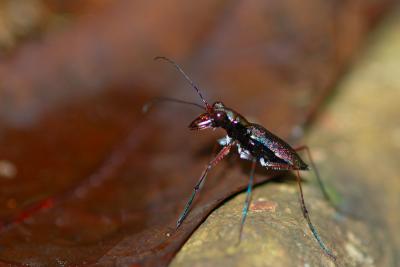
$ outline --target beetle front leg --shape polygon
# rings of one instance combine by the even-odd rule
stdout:
[[[186,217],[194,200],[195,197],[199,191],[201,187],[201,186],[204,182],[209,170],[222,160],[225,156],[229,154],[231,147],[236,143],[234,142],[231,143],[223,147],[215,157],[215,158],[210,161],[196,184],[194,188],[191,196],[186,204],[184,209],[179,218],[178,217],[177,225],[176,229],[178,229]]]

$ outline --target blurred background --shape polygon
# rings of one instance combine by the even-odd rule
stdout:
[[[286,174],[257,170],[257,186],[253,199],[257,205],[251,210],[246,226],[248,233],[240,247],[231,247],[236,234],[244,196],[238,193],[246,187],[249,166],[233,155],[213,171],[183,227],[175,233],[176,219],[209,157],[214,143],[223,131],[191,133],[186,126],[198,115],[199,110],[186,106],[160,104],[144,115],[141,111],[143,104],[156,96],[167,96],[201,103],[196,94],[171,66],[152,61],[155,56],[166,56],[177,61],[200,87],[209,102],[221,100],[253,121],[263,125],[292,144],[309,143],[340,213],[325,203],[312,176],[306,175],[305,190],[312,218],[323,238],[338,256],[339,266],[397,266],[399,262],[398,215],[399,204],[399,110],[395,101],[399,99],[398,62],[400,47],[394,33],[399,31],[399,5],[394,1],[353,0],[257,1],[211,1],[191,2],[179,0],[160,1],[96,0],[69,1],[49,0],[0,0],[0,260],[1,264],[36,266],[79,266],[88,265],[111,266],[165,266],[171,262],[175,266],[300,266],[328,266],[333,264],[320,250],[302,218],[292,177]],[[184,247],[180,249],[194,231],[222,202]],[[278,176],[275,182],[262,183]]]

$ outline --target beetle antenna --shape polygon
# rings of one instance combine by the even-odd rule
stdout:
[[[190,105],[195,106],[201,109],[203,109],[205,108],[201,105],[196,103],[178,99],[166,97],[156,97],[146,102],[142,107],[142,111],[143,113],[147,113],[153,106],[159,102],[174,102],[174,103]]]
[[[195,89],[205,105],[206,109],[209,110],[211,109],[210,105],[208,103],[204,98],[201,93],[198,87],[189,77],[182,69],[179,65],[172,60],[166,57],[160,56],[158,56],[153,59],[155,60],[163,60],[173,65],[184,77],[194,89]]]

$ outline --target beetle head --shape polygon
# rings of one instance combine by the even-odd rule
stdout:
[[[201,130],[210,128],[214,128],[221,127],[227,122],[228,118],[226,112],[225,107],[222,102],[215,102],[207,111],[207,112],[201,114],[194,120],[192,122],[188,127],[192,130]]]

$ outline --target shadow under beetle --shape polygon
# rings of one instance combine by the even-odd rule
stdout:
[[[293,148],[283,140],[266,129],[262,126],[248,121],[242,115],[218,101],[210,105],[203,97],[198,87],[175,62],[165,57],[156,57],[155,60],[163,60],[173,65],[185,78],[196,91],[203,102],[204,106],[194,103],[182,100],[161,97],[155,99],[142,107],[145,113],[151,105],[156,101],[168,101],[197,106],[205,111],[189,124],[189,130],[197,130],[221,128],[225,130],[227,134],[224,138],[218,140],[219,145],[223,147],[218,153],[207,165],[196,184],[190,197],[177,221],[177,230],[185,219],[196,196],[203,184],[209,171],[225,157],[229,154],[232,148],[236,147],[241,159],[252,161],[251,170],[247,191],[246,198],[242,213],[239,236],[240,241],[244,224],[246,219],[249,207],[254,178],[255,168],[257,163],[269,170],[296,171],[296,178],[300,195],[300,203],[303,214],[314,237],[325,254],[333,260],[337,258],[324,243],[315,228],[310,219],[308,211],[305,204],[299,171],[306,170],[310,170],[309,166],[300,158],[296,151],[306,150],[321,189],[326,199],[330,200],[312,160],[309,148],[305,146]]]

